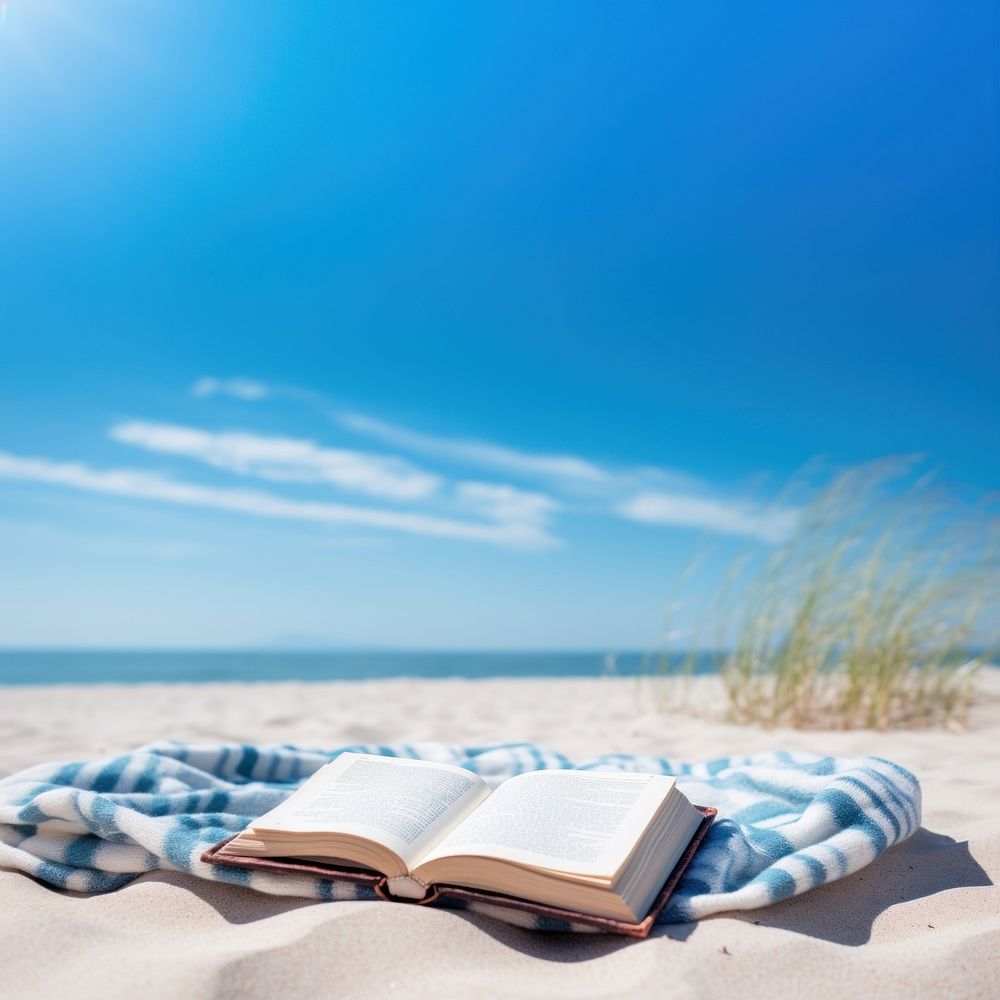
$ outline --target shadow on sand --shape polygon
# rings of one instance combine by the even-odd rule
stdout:
[[[732,916],[765,926],[778,928],[847,946],[863,945],[870,940],[872,927],[877,917],[893,906],[928,897],[949,889],[989,886],[993,884],[988,874],[970,854],[968,843],[921,828],[912,838],[892,848],[874,862],[853,875],[765,909]]]
[[[969,853],[968,843],[921,828],[910,840],[896,846],[860,872],[796,897],[760,910],[720,914],[719,919],[729,919],[800,934],[846,946],[860,946],[869,941],[875,919],[894,906],[955,888],[991,886],[991,878]],[[601,934],[544,933],[522,929],[480,914],[453,909],[452,914],[475,925],[499,943],[528,956],[551,962],[586,962],[634,945],[632,939]],[[203,882],[178,873],[158,872],[144,876],[142,880],[166,882],[191,890],[216,910],[229,924],[248,924],[316,903],[308,900],[254,893],[221,883]],[[700,923],[666,924],[655,929],[651,938],[682,942],[697,934]]]
[[[870,940],[873,924],[879,915],[896,905],[928,897],[949,889],[991,886],[991,878],[969,853],[968,843],[921,828],[910,840],[896,846],[856,874],[761,910],[720,914],[720,917],[800,934],[846,946],[861,946]],[[601,935],[545,934],[522,930],[470,914],[466,917],[477,922],[490,935],[518,951],[551,961],[584,961],[603,956],[629,945],[629,939]],[[660,925],[650,937],[684,941],[697,933],[700,923]]]

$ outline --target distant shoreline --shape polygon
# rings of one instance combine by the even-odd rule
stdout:
[[[180,651],[154,650],[7,650],[0,650],[0,686],[49,685],[239,683],[323,682],[408,679],[532,679],[636,677],[657,673],[662,667],[661,656],[634,651],[611,653],[600,651],[372,651],[278,651],[258,650]],[[717,654],[706,651],[694,655],[694,674],[700,677],[716,674]],[[671,666],[678,671],[692,664],[687,653],[671,654]]]
[[[304,681],[313,682],[406,678],[435,679],[456,677],[470,679],[502,678],[636,676],[648,671],[657,659],[640,652],[611,653],[592,651],[501,651],[489,652],[427,651],[278,651],[244,650],[183,652],[163,651],[84,651],[0,650],[0,685],[262,682]],[[703,654],[696,673],[712,673],[714,661],[710,654]]]

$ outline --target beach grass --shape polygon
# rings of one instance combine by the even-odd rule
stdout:
[[[660,698],[684,702],[683,678],[691,673],[697,656],[703,661],[706,635],[725,695],[725,714],[731,721],[802,727],[875,728],[939,725],[961,726],[974,695],[977,673],[992,653],[983,647],[984,628],[996,621],[1000,579],[997,522],[986,501],[971,503],[935,488],[933,475],[922,473],[916,459],[889,459],[838,472],[820,490],[793,483],[779,501],[782,511],[795,510],[794,525],[781,543],[752,545],[733,560],[696,616],[698,624],[686,636],[688,649],[703,648],[682,658],[665,648],[655,664]],[[809,495],[797,507],[795,498],[804,492]]]

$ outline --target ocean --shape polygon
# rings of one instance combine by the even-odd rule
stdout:
[[[197,651],[9,651],[0,651],[0,684],[22,684],[184,682],[322,681],[410,677],[428,678],[547,677],[634,676],[648,667],[652,659],[637,651],[611,655],[605,652],[495,652],[361,651],[357,652]],[[712,671],[711,657],[705,655],[696,672],[703,673]]]

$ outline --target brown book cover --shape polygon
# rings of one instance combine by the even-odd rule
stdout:
[[[704,818],[685,851],[657,895],[643,920],[634,923],[577,912],[495,892],[445,884],[432,886],[427,896],[420,900],[402,899],[389,894],[386,876],[370,870],[338,867],[318,862],[290,859],[219,856],[218,851],[233,838],[227,838],[205,851],[200,858],[206,863],[249,870],[282,872],[369,885],[380,899],[412,905],[428,905],[440,900],[452,899],[520,910],[554,920],[590,926],[601,931],[639,938],[646,938],[702,842],[717,813],[716,808],[696,806]]]

